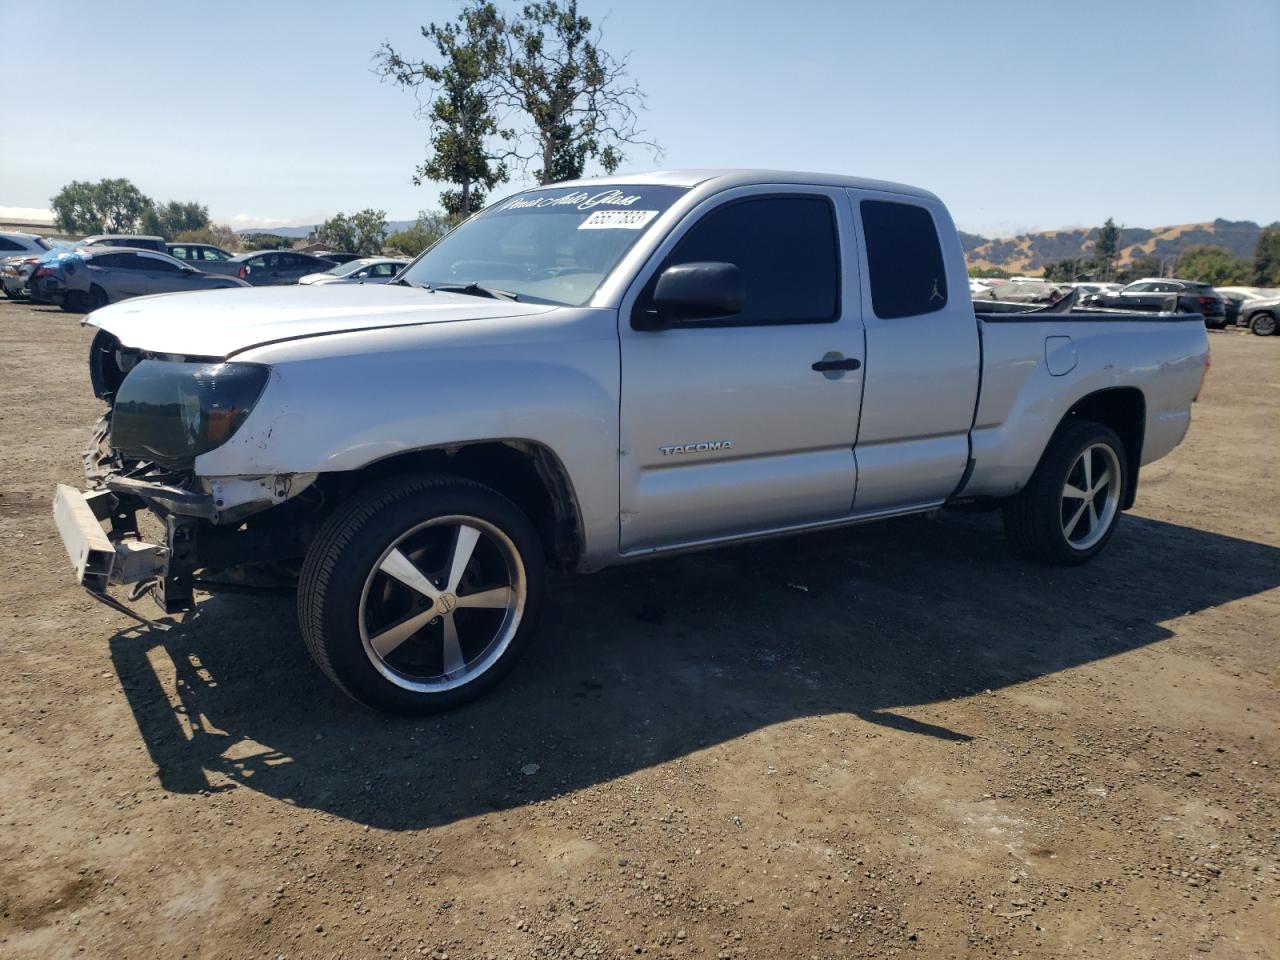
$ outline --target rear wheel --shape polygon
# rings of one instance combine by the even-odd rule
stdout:
[[[79,291],[70,291],[65,294],[63,301],[60,305],[61,309],[68,312],[85,312],[85,295]]]
[[[336,513],[326,524],[311,547],[303,567],[298,596],[299,622],[304,639],[316,663],[344,692],[371,707],[398,713],[424,713],[457,705],[489,689],[517,659],[533,634],[543,591],[543,552],[532,523],[513,503],[491,489],[458,477],[401,479],[372,488]]]
[[[82,304],[82,307],[87,313],[105,306],[109,303],[109,299],[104,289],[94,283]]]
[[[1262,312],[1254,315],[1251,325],[1251,329],[1254,334],[1260,336],[1270,336],[1275,335],[1277,327],[1277,320],[1275,315],[1269,312]]]
[[[1067,565],[1082,564],[1101,551],[1113,533],[1119,517],[1126,474],[1125,450],[1117,435],[1105,425],[1077,419],[1059,428],[1026,488],[1005,503],[1004,518],[1007,535],[1021,552],[1046,562]]]

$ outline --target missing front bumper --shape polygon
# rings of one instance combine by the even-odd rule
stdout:
[[[86,493],[64,484],[58,484],[52,506],[55,523],[76,573],[77,581],[92,593],[105,596],[109,585],[137,583],[164,576],[171,553],[168,547],[141,542],[136,536],[136,526],[121,524],[128,528],[123,532],[114,529],[116,516],[120,506],[118,498],[108,490]],[[102,523],[112,520],[115,537],[109,536]]]

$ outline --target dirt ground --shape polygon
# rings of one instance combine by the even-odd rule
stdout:
[[[307,660],[288,598],[208,597],[166,633],[141,628],[76,589],[49,511],[54,482],[80,482],[79,454],[98,409],[86,379],[87,333],[68,313],[0,301],[0,612],[5,626],[0,708],[0,957],[760,958],[943,957],[1280,958],[1280,497],[1280,340],[1212,332],[1213,368],[1186,443],[1144,473],[1138,503],[1100,559],[1078,570],[1040,568],[1010,554],[994,515],[944,515],[664,560],[556,583],[535,648],[498,691],[464,710],[427,721],[389,720],[345,700]]]

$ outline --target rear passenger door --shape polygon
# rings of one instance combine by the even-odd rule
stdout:
[[[860,229],[859,257],[862,269],[861,309],[866,333],[866,363],[861,420],[856,449],[859,476],[855,512],[863,513],[920,507],[941,502],[957,488],[966,470],[980,375],[980,351],[977,325],[966,272],[946,268],[964,263],[957,234],[944,205],[933,199],[852,189],[847,194]]]
[[[849,210],[839,189],[790,186],[740,188],[711,197],[684,217],[633,282],[620,311],[621,383],[619,483],[621,552],[629,554],[838,519],[850,514],[856,482],[853,446],[857,430],[863,348],[855,257],[841,255],[855,245]],[[647,323],[657,276],[666,266],[701,261],[729,262],[739,267],[747,296],[741,313],[718,319],[651,329]],[[813,369],[824,359],[845,369]]]
[[[90,281],[102,287],[111,302],[148,293],[148,280],[141,255],[128,252],[121,252],[96,256],[89,261]]]

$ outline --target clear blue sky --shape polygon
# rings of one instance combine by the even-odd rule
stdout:
[[[1097,223],[1109,215],[1124,224],[1151,226],[1223,218],[1280,220],[1280,0],[1118,0],[818,2],[762,0],[580,0],[582,11],[603,23],[607,48],[631,53],[633,73],[649,96],[645,125],[665,148],[664,167],[751,166],[824,170],[905,181],[932,189],[949,203],[961,228],[989,234]],[[436,187],[413,187],[409,176],[423,154],[427,127],[413,118],[414,98],[373,75],[370,56],[383,39],[421,56],[420,23],[453,16],[453,2],[149,4],[127,0],[67,0],[52,6],[0,0],[0,53],[7,104],[0,132],[0,208],[47,208],[49,198],[69,180],[127,176],[152,198],[203,201],[216,220],[244,224],[266,221],[313,222],[337,211],[374,206],[399,220],[436,205]],[[623,169],[652,168],[653,158],[637,152]]]

